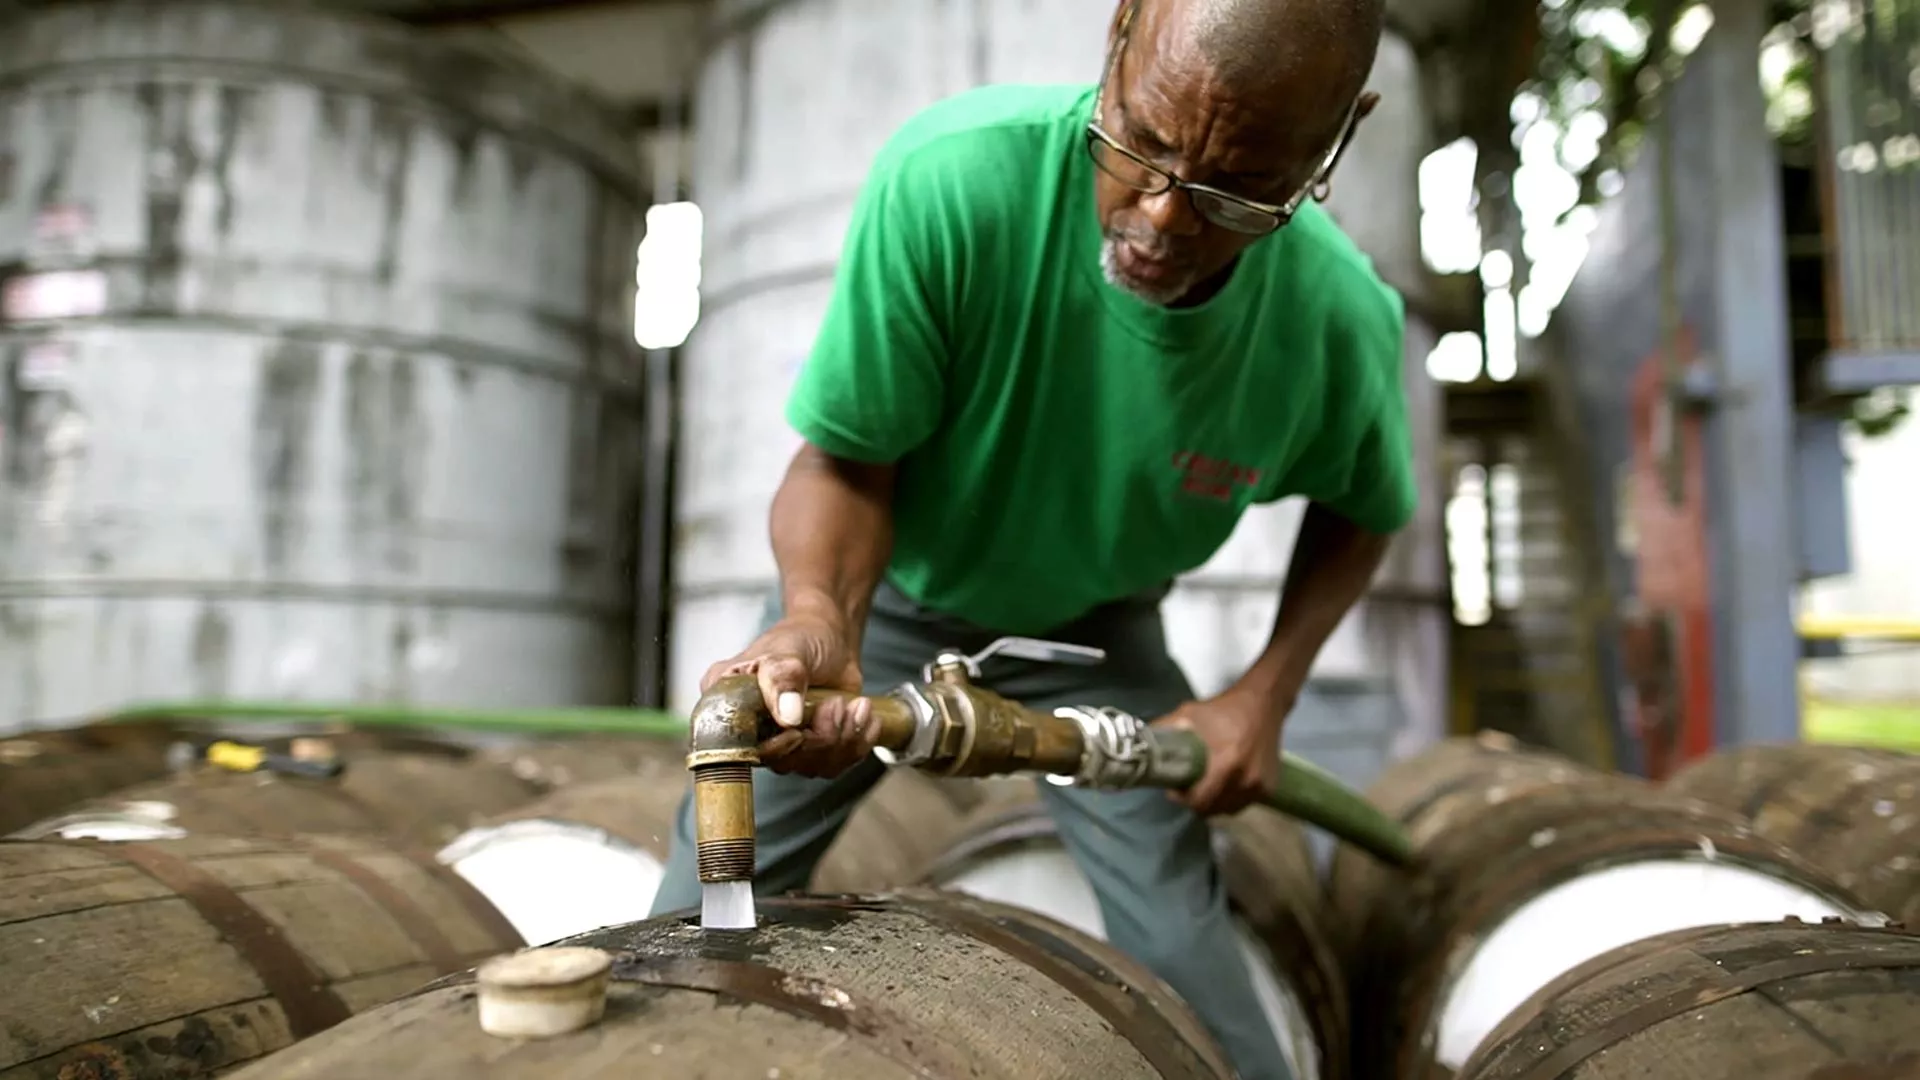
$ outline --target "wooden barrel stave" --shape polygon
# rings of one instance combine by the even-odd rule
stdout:
[[[212,1074],[315,1033],[350,1014],[522,943],[482,899],[428,859],[416,859],[368,840],[197,837],[156,842],[0,841],[0,970],[31,973],[0,1005],[0,1080],[64,1080],[95,1076],[127,1080],[175,1080]]]
[[[1363,1075],[1409,1080],[1450,1076],[1498,1019],[1555,975],[1617,945],[1679,927],[1744,918],[1868,916],[1865,904],[1785,848],[1759,837],[1735,816],[1634,779],[1599,773],[1530,752],[1524,762],[1496,746],[1477,777],[1469,759],[1476,751],[1456,739],[1437,754],[1456,769],[1440,770],[1430,791],[1418,793],[1418,757],[1401,764],[1402,786],[1384,799],[1402,807],[1420,859],[1415,871],[1386,873],[1350,852],[1337,854],[1331,901],[1349,920],[1345,941],[1355,1014],[1378,1018],[1378,1032],[1356,1043],[1356,1069]]]
[[[826,893],[876,891],[910,884],[944,850],[957,831],[968,803],[977,801],[977,785],[964,781],[934,777],[913,768],[891,768],[854,810],[843,829],[822,857],[809,882],[811,891]]]
[[[1556,753],[1526,744],[1504,733],[1490,731],[1445,739],[1412,756],[1399,759],[1383,770],[1367,788],[1368,798],[1387,813],[1405,821],[1424,814],[1427,808],[1451,797],[1472,800],[1497,789],[1513,795],[1535,787],[1626,778],[1592,769]]]
[[[27,733],[0,739],[0,837],[96,796],[164,775],[168,770],[167,753],[174,736],[170,728],[153,724],[130,725]]]
[[[1842,885],[1852,890],[1873,907],[1910,926],[1920,927],[1920,838],[1915,837],[1911,821],[1902,821],[1911,812],[1903,810],[1886,831],[1869,841],[1856,841],[1850,848],[1845,863],[1829,858],[1817,851],[1808,853],[1811,860],[1826,867]]]
[[[1823,849],[1828,857],[1845,858],[1845,848],[1879,830],[1875,807],[1886,799],[1886,793],[1901,782],[1920,775],[1920,760],[1890,757],[1879,761],[1826,759],[1806,762],[1790,779],[1774,788],[1767,800],[1747,815],[1758,832],[1797,849]]]
[[[466,983],[391,1002],[377,1012],[386,1027],[371,1029],[348,1024],[327,1034],[332,1037],[274,1055],[232,1076],[257,1080],[320,1080],[364,1076],[390,1080],[649,1080],[703,1080],[727,1076],[777,1077],[781,1080],[922,1080],[926,1074],[913,1072],[863,1041],[780,1009],[748,1001],[731,1001],[718,1008],[715,998],[696,993],[663,992],[643,983],[616,980],[609,991],[605,1017],[590,1042],[579,1035],[506,1044],[476,1032],[473,990]],[[609,1038],[600,1028],[628,1025],[643,1018],[647,1026]],[[409,1058],[391,1056],[392,1048],[405,1048]]]
[[[1905,921],[1920,916],[1920,840],[1920,760],[1908,758],[1853,766],[1845,780],[1836,782],[1818,808],[1784,820],[1770,816],[1754,822],[1755,831],[1800,852],[1876,908]]]
[[[481,760],[500,765],[543,794],[570,786],[640,776],[654,776],[661,762],[678,762],[677,768],[684,770],[685,743],[681,740],[652,737],[582,737],[544,738],[489,747],[475,755]]]
[[[1242,935],[1242,952],[1264,997],[1263,1008],[1294,1074],[1302,1080],[1338,1080],[1346,1075],[1347,1005],[1344,981],[1322,925],[1324,908],[1312,854],[1302,830],[1285,816],[1263,808],[1252,808],[1215,825],[1220,867]],[[1022,787],[1003,786],[962,821],[946,854],[927,867],[922,883],[1034,911],[1105,941],[1105,923],[1090,886],[1064,847],[1032,781]]]
[[[1699,1077],[1790,1077],[1796,1080],[1903,1080],[1920,1074],[1920,1031],[1912,1021],[1920,1012],[1920,936],[1900,930],[1794,921],[1692,928],[1643,939],[1588,960],[1541,989],[1497,1027],[1461,1072],[1464,1080],[1694,1080]]]
[[[1591,769],[1560,755],[1528,746],[1501,732],[1484,732],[1477,735],[1449,738],[1388,766],[1365,791],[1366,798],[1403,825],[1432,832],[1490,805],[1543,789],[1595,784],[1644,786],[1639,780]],[[1404,872],[1345,846],[1337,847],[1328,872],[1328,920],[1331,939],[1345,966],[1352,965],[1375,904],[1395,903],[1407,879]]]
[[[659,742],[652,753],[631,759],[632,770],[621,778],[573,784],[470,829],[440,850],[439,857],[491,899],[531,942],[542,943],[597,928],[646,918],[663,877],[678,807],[690,780],[680,746]],[[910,769],[891,770],[857,807],[816,868],[812,887],[819,892],[871,892],[909,883],[957,827],[960,817],[947,784]]]
[[[328,779],[289,776],[266,772],[238,773],[208,766],[161,780],[126,788],[19,831],[25,837],[128,839],[174,838],[186,834],[285,836],[313,834],[361,834],[385,836],[407,844],[440,846],[474,823],[534,799],[536,791],[502,767],[431,754],[370,754],[346,757],[343,773]]]
[[[1895,751],[1872,748],[1793,743],[1771,743],[1726,748],[1692,761],[1666,778],[1664,788],[1737,811],[1746,818],[1753,819],[1809,768],[1846,767],[1858,764],[1875,764],[1900,758]]]
[[[439,1080],[450,1075],[487,1080],[644,1080],[717,1075],[809,1080],[952,1077],[1004,1080],[1080,1076],[1116,1080],[1211,1080],[1232,1075],[1219,1049],[1173,993],[1126,957],[1064,926],[1017,909],[933,891],[908,890],[884,899],[787,897],[764,900],[759,930],[709,935],[679,917],[664,917],[571,938],[565,944],[598,946],[614,954],[613,985],[604,1019],[586,1030],[530,1043],[500,1041],[478,1029],[468,975],[444,980],[406,999],[367,1013],[238,1072],[234,1080],[377,1076],[387,1080]]]
[[[1875,907],[1905,921],[1920,918],[1920,814],[1920,756],[1875,748],[1795,744],[1765,744],[1727,749],[1691,764],[1668,781],[1667,789],[1715,803],[1748,819],[1756,832],[1804,855]]]

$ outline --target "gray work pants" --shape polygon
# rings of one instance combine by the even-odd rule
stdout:
[[[1257,999],[1238,944],[1204,820],[1156,790],[1094,791],[1039,784],[1060,836],[1097,895],[1110,943],[1151,968],[1190,1004],[1231,1057],[1243,1080],[1293,1080]],[[1159,608],[1163,591],[1103,606],[1044,637],[1106,649],[1106,662],[1089,668],[996,658],[983,663],[984,682],[997,692],[1040,709],[1072,704],[1111,705],[1149,719],[1165,714],[1193,695],[1186,677],[1168,653]],[[755,892],[767,896],[806,888],[815,866],[861,799],[884,773],[882,764],[870,757],[837,778],[826,780],[754,771],[757,844]],[[945,647],[975,652],[1000,635],[920,607],[885,583],[876,592],[860,658],[867,693],[880,693],[920,676],[921,668]],[[700,900],[690,795],[681,801],[665,875],[652,907],[654,916],[697,907]],[[778,601],[770,603],[763,626],[778,617]]]

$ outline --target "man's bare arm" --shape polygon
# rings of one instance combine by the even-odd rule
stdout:
[[[873,592],[888,564],[893,538],[892,500],[896,470],[894,464],[869,465],[834,457],[806,443],[793,459],[771,505],[771,545],[780,571],[785,609],[789,616],[807,616],[827,620],[843,634],[857,656]]]

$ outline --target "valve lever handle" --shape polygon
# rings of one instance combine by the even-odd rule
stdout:
[[[955,649],[943,650],[937,658],[923,669],[923,679],[931,683],[942,670],[952,676],[964,671],[964,679],[972,680],[982,678],[981,662],[997,655],[1037,662],[1088,666],[1100,664],[1106,657],[1105,651],[1095,647],[1016,636],[997,638],[973,655],[966,655]]]
[[[1011,636],[999,638],[968,659],[975,665],[992,656],[998,655],[1037,662],[1067,664],[1078,666],[1092,666],[1102,663],[1106,657],[1105,650],[1096,647],[1024,637]]]

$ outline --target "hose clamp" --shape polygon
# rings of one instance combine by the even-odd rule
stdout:
[[[1069,779],[1073,785],[1093,788],[1129,788],[1142,786],[1154,772],[1153,763],[1155,745],[1150,727],[1134,715],[1112,707],[1068,706],[1055,709],[1054,716],[1073,721],[1082,733],[1082,757],[1079,771]],[[1063,781],[1050,778],[1055,784]]]

